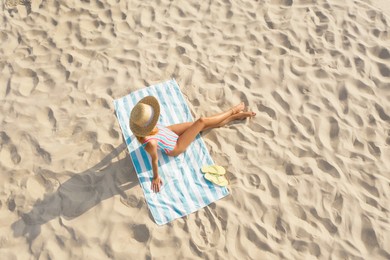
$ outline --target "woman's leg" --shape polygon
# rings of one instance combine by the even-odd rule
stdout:
[[[166,127],[168,128],[172,131],[176,133],[179,136],[189,128],[194,122],[184,122],[186,123],[181,123],[168,126]]]
[[[248,117],[252,117],[256,115],[256,113],[252,112],[239,112],[241,113],[237,113],[229,117],[215,126],[213,127],[206,127],[206,128],[202,130],[205,130],[211,128],[220,127],[224,126],[228,123],[235,120],[242,120]]]
[[[166,128],[168,128],[175,133],[180,136],[182,134],[190,127],[195,123],[193,122],[185,122],[187,123],[182,123],[171,125]],[[226,115],[226,112],[233,111],[234,114],[241,112],[245,107],[244,103],[242,101],[241,103],[233,107],[229,110],[225,112],[220,113],[212,116],[213,117]],[[224,120],[223,118],[222,120]]]
[[[186,149],[192,142],[201,131],[206,129],[218,127],[222,126],[227,123],[233,120],[242,119],[256,115],[252,112],[242,112],[233,115],[234,111],[230,111],[211,117],[206,117],[198,119],[179,136],[175,149],[168,155],[175,156],[185,151]]]

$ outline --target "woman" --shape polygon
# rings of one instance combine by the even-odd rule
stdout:
[[[244,112],[245,106],[243,102],[222,113],[207,117],[202,117],[193,122],[189,122],[172,125],[166,127],[157,124],[160,113],[160,106],[158,100],[152,96],[147,96],[139,101],[135,106],[131,112],[130,119],[130,129],[151,157],[152,161],[153,177],[151,188],[154,192],[159,192],[162,182],[158,173],[158,157],[157,150],[160,149],[170,156],[176,156],[185,151],[187,148],[200,132],[207,129],[221,127],[234,120],[244,119],[248,117],[252,117],[256,115],[254,112]]]

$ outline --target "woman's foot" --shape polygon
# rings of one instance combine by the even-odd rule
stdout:
[[[244,102],[241,102],[241,103],[231,108],[232,112],[232,115],[234,115],[241,112],[245,109],[245,105]]]
[[[237,120],[243,120],[249,117],[250,118],[256,116],[256,113],[255,113],[251,111],[244,112],[242,111],[237,113],[233,115],[232,115],[223,121],[221,122],[216,126],[214,127],[222,127],[231,122]]]
[[[241,120],[245,119],[249,117],[253,117],[256,116],[256,113],[251,111],[247,111],[245,112],[241,112],[237,113],[231,117],[233,117],[233,120]]]

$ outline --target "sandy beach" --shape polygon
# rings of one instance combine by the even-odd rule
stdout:
[[[360,0],[288,0],[144,1],[104,0],[52,1],[33,0],[29,1],[1,1],[0,7],[0,259],[13,259],[390,259],[390,4],[385,0],[366,1]],[[203,133],[202,137],[215,162],[227,169],[230,195],[192,214],[162,226],[156,225],[146,203],[115,115],[113,101],[134,91],[172,78],[178,82],[195,118],[220,112],[242,101],[258,115],[254,118]]]

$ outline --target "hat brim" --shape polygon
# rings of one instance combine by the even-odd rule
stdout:
[[[134,135],[138,136],[143,137],[147,136],[153,130],[157,123],[160,115],[160,105],[157,99],[153,96],[148,96],[142,99],[137,103],[141,103],[146,104],[151,106],[154,112],[153,117],[150,122],[147,126],[139,126],[132,121],[131,118],[131,114],[130,117],[130,123],[129,121],[130,128]]]

